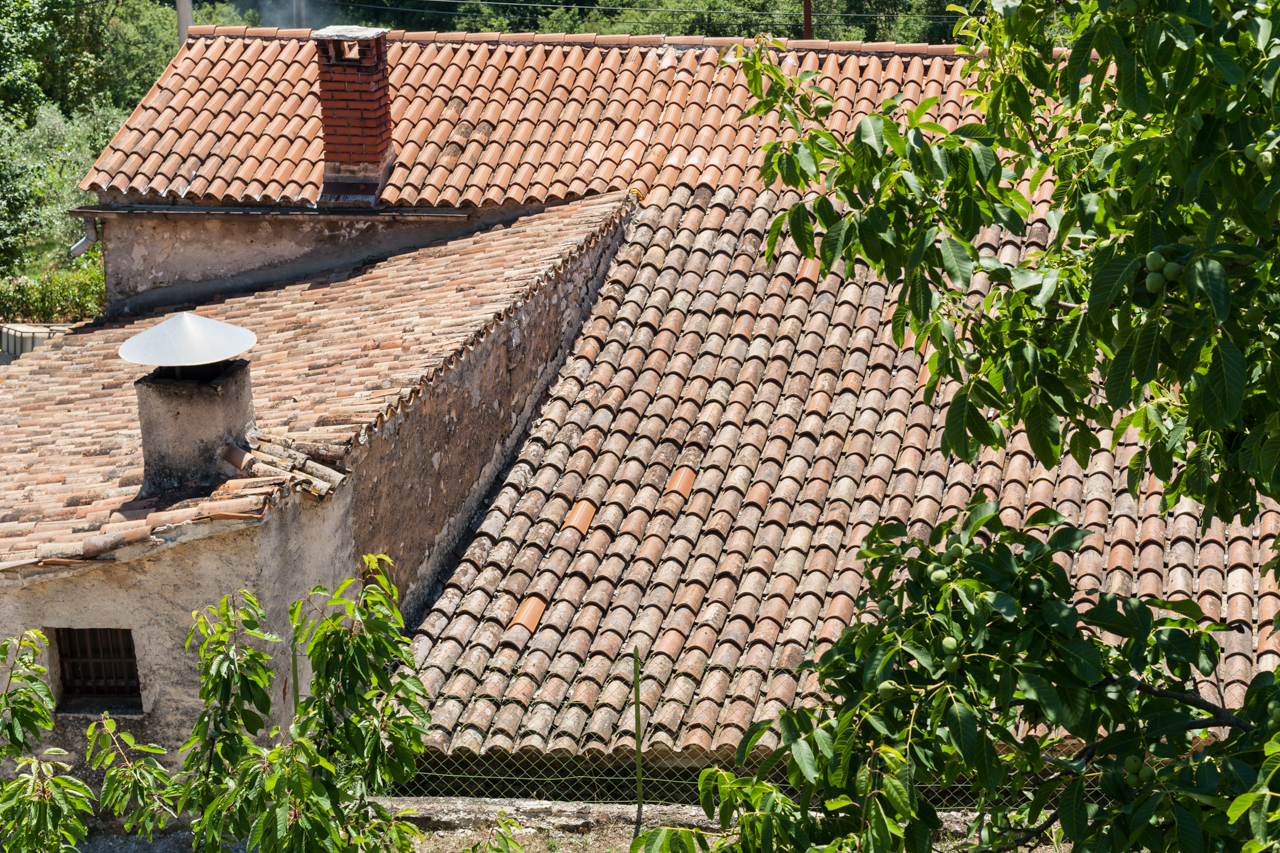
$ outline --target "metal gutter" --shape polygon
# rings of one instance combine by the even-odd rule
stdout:
[[[392,208],[293,208],[214,207],[161,205],[131,205],[122,207],[106,206],[88,206],[67,210],[68,215],[81,218],[156,217],[168,219],[193,217],[228,219],[259,218],[281,218],[325,220],[377,219],[395,221],[466,221],[472,214],[464,210],[423,210]]]

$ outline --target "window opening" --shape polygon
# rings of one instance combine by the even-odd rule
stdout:
[[[93,711],[110,710],[141,711],[141,699],[135,648],[130,629],[89,629],[59,628],[56,632],[62,688],[62,700],[59,711]]]

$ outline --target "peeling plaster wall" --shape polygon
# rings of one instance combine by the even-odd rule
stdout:
[[[100,230],[105,266],[108,315],[239,291],[253,286],[316,274],[396,251],[422,247],[439,240],[468,234],[542,210],[542,205],[444,211],[472,213],[467,220],[435,219],[396,221],[374,219],[324,220],[295,217],[245,217],[237,219],[188,216],[139,215],[104,218]],[[116,197],[116,203],[132,201]]]
[[[216,603],[222,596],[245,587],[259,597],[269,615],[268,629],[288,637],[288,604],[316,584],[333,585],[354,573],[356,566],[350,531],[352,490],[346,488],[319,504],[309,504],[296,496],[270,511],[261,525],[199,538],[199,524],[178,525],[171,535],[177,542],[132,560],[106,563],[59,578],[0,592],[0,623],[6,635],[30,628],[127,628],[133,632],[143,704],[143,716],[120,717],[122,728],[145,742],[155,742],[170,750],[169,762],[178,762],[177,748],[185,741],[200,710],[197,652],[183,649],[194,611]],[[54,730],[43,744],[65,748],[79,775],[98,781],[83,763],[85,745],[84,730],[95,717],[85,714],[58,714]],[[290,664],[285,646],[277,655],[277,676],[286,675]],[[51,681],[60,694],[56,660],[46,655]]]
[[[628,218],[623,218],[612,232],[569,262],[563,276],[534,294],[493,332],[479,341],[460,363],[439,377],[415,401],[397,414],[357,453],[351,465],[356,493],[355,532],[357,553],[385,553],[394,560],[407,624],[414,627],[420,618],[431,587],[464,533],[498,472],[506,466],[543,393],[561,367],[594,301],[624,234]]]

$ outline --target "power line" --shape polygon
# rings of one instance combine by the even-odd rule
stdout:
[[[719,15],[734,15],[748,17],[798,17],[800,12],[747,12],[729,9],[676,9],[643,7],[595,6],[510,2],[506,0],[428,0],[432,2],[460,5],[475,3],[479,5],[525,8],[566,9],[593,11],[650,12],[668,14]],[[868,19],[952,20],[958,19],[959,15],[932,15],[887,13],[825,13],[815,12],[812,17]],[[322,0],[340,5],[355,6],[366,8],[425,13],[434,13],[440,10],[366,4],[333,0]]]

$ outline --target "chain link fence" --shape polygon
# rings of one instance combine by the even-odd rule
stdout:
[[[650,671],[641,661],[622,658],[610,668],[600,687],[617,701],[621,693],[631,700],[621,709],[617,723],[625,745],[611,754],[587,749],[576,754],[550,753],[522,750],[513,753],[501,748],[426,753],[415,778],[398,792],[402,796],[540,800],[589,803],[634,803],[637,799],[637,770],[634,753],[624,747],[637,730],[643,738],[648,725],[633,715],[643,694],[654,695]],[[732,768],[732,756],[713,757],[700,761],[642,754],[640,772],[643,802],[664,805],[695,805],[699,803],[698,779],[704,768],[718,766],[732,769],[740,775],[752,775],[759,765]],[[797,698],[804,692],[805,674],[795,668],[747,668],[722,671],[732,698],[740,679],[753,679],[757,696],[779,695],[777,678],[790,678]],[[978,807],[978,796],[964,780],[954,785],[921,785],[918,790],[939,810],[968,810]],[[1037,786],[1055,772],[1051,769],[1004,792],[999,803],[1008,807],[1028,801]],[[685,725],[705,714],[718,729],[719,707],[698,705],[698,698],[675,709]],[[651,722],[671,710],[660,701],[644,715]],[[1060,742],[1053,751],[1064,758],[1077,751],[1078,745]],[[775,768],[771,773],[772,780],[786,788],[785,769]],[[707,668],[702,677],[713,677],[713,667]],[[1104,796],[1095,789],[1090,798]],[[570,688],[559,695],[573,695]]]
[[[570,756],[458,755],[435,754],[423,760],[417,777],[397,793],[405,797],[462,797],[492,799],[530,799],[561,802],[606,803],[634,803],[638,794],[634,757],[593,754]],[[698,778],[706,766],[728,766],[711,761],[704,765],[643,759],[641,776],[644,803],[658,805],[697,805],[699,801]],[[920,785],[918,791],[938,810],[971,810],[978,806],[976,795],[964,781],[951,785]],[[1052,773],[1046,773],[1022,786],[1005,790],[998,802],[1009,807],[1029,800],[1036,786]],[[788,789],[783,773],[770,773],[773,780]],[[1088,799],[1095,801],[1103,795],[1091,785]],[[737,768],[737,773],[749,775],[755,768]]]

